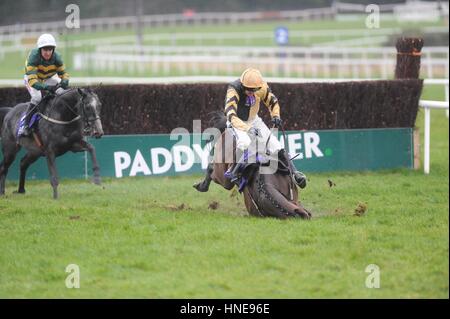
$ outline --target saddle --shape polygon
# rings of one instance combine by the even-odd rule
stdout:
[[[25,122],[26,112],[23,112],[18,123],[16,134],[17,138],[21,137],[23,133]],[[31,118],[29,123],[29,127],[30,129],[35,128],[37,129],[38,125],[37,125],[41,117],[38,113],[35,113]]]
[[[270,166],[270,161],[275,159],[260,155],[258,152],[252,159],[250,155],[245,158],[246,162],[241,168],[238,172],[239,176],[239,181],[238,179],[239,187],[239,192],[242,192],[246,185],[251,182],[252,179],[255,174],[256,170],[260,169],[260,167]],[[285,169],[285,165],[280,165],[281,161],[278,160],[278,164],[276,173],[281,172],[284,174]],[[287,168],[287,174],[289,174],[289,170]]]
[[[37,131],[39,121],[40,121],[41,117],[39,113],[40,111],[39,107],[45,103],[50,101],[51,100],[55,97],[55,93],[47,92],[43,97],[40,103],[35,106],[36,109],[35,114],[33,114],[30,120],[28,125],[30,129]],[[19,120],[17,125],[16,132],[17,139],[18,139],[22,136],[24,128],[25,123],[25,119],[27,112],[23,112]]]

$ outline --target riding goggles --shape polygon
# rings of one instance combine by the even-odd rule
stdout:
[[[243,86],[245,87],[243,87],[245,91],[254,92],[255,92],[261,89],[261,87],[254,88],[250,88]]]

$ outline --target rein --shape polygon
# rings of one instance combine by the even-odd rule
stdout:
[[[63,125],[68,125],[79,120],[82,118],[86,119],[85,120],[87,130],[91,127],[91,123],[99,119],[99,116],[97,116],[93,119],[87,119],[85,115],[85,110],[83,101],[83,97],[82,95],[75,106],[76,109],[78,107],[77,106],[81,104],[81,108],[82,116],[77,113],[67,102],[63,101],[62,102],[63,106],[70,110],[75,116],[74,118],[68,121],[63,121],[52,118],[46,115],[41,112],[37,112],[41,117],[49,122],[56,124]],[[51,105],[50,110],[55,106],[55,103],[56,99],[54,99]],[[69,90],[60,95],[68,94],[67,93],[72,91],[70,90]]]
[[[62,101],[63,106],[67,108],[75,115],[76,115],[72,120],[68,121],[63,121],[52,118],[46,115],[41,112],[37,112],[42,118],[52,123],[63,125],[67,125],[72,123],[81,119],[81,116],[69,106],[67,102]],[[52,103],[50,107],[50,111],[54,108],[57,96],[56,97],[52,102]],[[76,105],[76,106],[79,105],[82,101],[82,96],[78,101]],[[71,92],[71,90],[67,91],[60,95],[68,94],[66,93]]]
[[[73,119],[69,121],[62,121],[51,118],[39,112],[36,114],[38,114],[44,119],[52,123],[64,125],[67,125],[79,120],[82,117],[79,115]]]
[[[293,178],[293,173],[289,164],[289,162],[287,164],[287,168],[289,172],[290,180],[290,194],[291,200],[293,200],[294,184]],[[282,131],[283,137],[283,139],[285,150],[287,150],[287,146],[286,142],[287,142],[286,134],[284,128],[284,124],[283,126],[282,122],[280,126]],[[288,151],[287,154],[286,158],[288,161],[290,160],[289,157],[290,157]],[[297,154],[296,156],[298,156]],[[283,164],[284,166],[284,163]]]
[[[259,208],[259,207],[251,194],[251,191],[247,189],[248,193],[249,196],[253,204],[257,210],[259,215],[263,217],[265,216],[261,213],[261,212]]]
[[[277,162],[282,164],[284,168],[288,170],[290,178],[290,196],[292,201],[293,199],[293,189],[294,185],[293,178],[293,173],[289,164],[288,162],[287,165],[281,161]],[[286,135],[283,124],[281,124],[280,127],[282,132],[284,145],[284,149],[287,150],[287,140]],[[265,146],[265,154],[269,156],[268,152],[269,152],[267,148],[272,134],[269,134]],[[300,154],[297,154],[293,159],[297,157]],[[271,127],[274,128],[274,126]],[[289,158],[286,159],[289,160]]]

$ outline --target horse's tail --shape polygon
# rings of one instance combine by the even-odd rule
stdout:
[[[4,118],[9,111],[13,109],[9,107],[1,107],[0,110],[0,130],[1,128],[2,127]]]
[[[209,125],[210,127],[217,128],[222,134],[225,130],[227,125],[227,119],[223,112],[221,111],[214,111],[210,113],[209,114],[210,118],[209,119]]]
[[[227,120],[223,112],[219,111],[213,111],[208,114],[209,116],[208,127],[217,129],[222,133],[224,132],[227,126]],[[209,144],[207,143],[212,143],[217,140],[220,136],[220,134],[214,134],[216,135],[211,135],[210,139],[205,143]]]

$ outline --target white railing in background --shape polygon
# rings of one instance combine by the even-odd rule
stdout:
[[[274,20],[291,21],[298,21],[334,18],[337,14],[346,13],[355,13],[367,14],[365,5],[346,3],[335,1],[331,7],[284,11],[238,12],[194,12],[190,14],[172,14],[144,15],[139,19],[135,16],[109,17],[102,17],[86,19],[81,19],[80,29],[70,31],[76,33],[81,32],[108,31],[129,29],[135,29],[139,20],[142,27],[209,24],[232,24]],[[4,41],[11,41],[18,45],[25,39],[36,38],[43,33],[64,34],[68,31],[64,20],[59,21],[19,24],[0,26],[0,44]],[[351,30],[345,31],[341,34],[336,32],[325,32],[321,30],[313,31],[303,30],[289,33],[291,38],[310,37],[329,37],[332,33],[336,37],[335,42],[339,43],[342,37],[348,36]],[[428,6],[415,14],[424,15],[430,10],[435,11],[437,7],[443,8],[439,12],[440,17],[448,18],[448,2],[437,1],[433,2],[425,2]],[[395,4],[387,4],[377,5],[381,13],[403,11],[404,2]],[[356,30],[356,32],[367,34],[371,36],[385,34],[386,29],[366,29]],[[216,42],[220,44],[228,37],[219,35]],[[273,38],[273,32],[254,36],[260,36]],[[201,43],[205,38],[199,37],[197,33],[194,38]],[[444,32],[435,28],[435,31],[429,30],[425,32]],[[241,32],[239,39],[242,39],[245,32]],[[389,34],[400,34],[391,30]],[[423,32],[427,28],[420,28]]]
[[[181,75],[193,75],[205,73],[216,74],[234,74],[244,67],[252,65],[259,68],[265,73],[276,75],[307,77],[333,77],[372,78],[376,77],[385,78],[393,77],[396,61],[396,50],[392,48],[342,48],[322,47],[300,48],[294,47],[280,48],[236,47],[228,47],[160,46],[162,47],[118,45],[114,46],[98,46],[96,52],[90,53],[75,53],[72,65],[74,70],[96,70],[143,74],[160,74],[169,75],[175,73]],[[449,78],[449,47],[429,47],[423,49],[421,65],[423,75],[427,78]]]
[[[271,56],[282,53],[293,55],[300,55],[304,56],[309,54],[322,55],[332,55],[345,56],[366,55],[373,54],[379,57],[383,57],[396,54],[396,49],[391,47],[353,47],[349,48],[345,47],[297,47],[263,47],[221,46],[209,46],[205,47],[193,46],[145,46],[123,45],[99,45],[95,48],[97,52],[120,53],[148,53],[152,54],[163,53],[173,53],[186,54],[197,53],[213,55],[227,55],[231,53],[237,54],[260,55]],[[432,57],[440,54],[443,59],[448,55],[449,47],[443,46],[435,46],[431,47],[424,47],[422,55]]]
[[[428,79],[424,80],[424,85],[445,85],[445,101],[433,101],[423,100],[419,101],[419,106],[424,109],[424,173],[429,175],[430,169],[430,134],[431,124],[430,109],[433,108],[442,109],[446,109],[446,115],[449,119],[449,78],[445,79]]]
[[[245,45],[255,45],[254,40],[259,40],[264,39],[271,43],[275,43],[274,35],[274,31],[256,31],[250,32],[237,31],[233,32],[219,32],[185,33],[175,32],[169,33],[143,34],[143,41],[154,46],[165,45],[183,45],[183,43],[191,43],[197,45],[223,45],[228,41]],[[301,44],[316,43],[320,46],[326,44],[334,46],[344,46],[350,40],[358,39],[369,44],[373,44],[374,39],[382,39],[387,41],[389,36],[395,35],[400,36],[406,31],[402,28],[389,28],[369,29],[365,28],[363,29],[301,30],[290,30],[289,37],[291,43]],[[21,50],[25,47],[33,47],[35,41],[42,32],[25,32],[6,35],[0,34],[0,42],[5,41],[11,42],[8,46],[10,50]],[[68,45],[72,47],[90,45],[126,43],[136,44],[137,38],[134,34],[126,36],[114,36],[90,39],[69,41]],[[418,27],[419,34],[434,33],[443,33],[448,34],[448,27]],[[64,32],[57,39],[60,46],[66,46]],[[347,39],[350,37],[354,37],[354,39]]]
[[[448,112],[449,106],[449,102],[421,100],[419,103],[420,107],[424,108],[424,173],[429,175],[430,169],[430,129],[431,125],[430,120],[430,108],[442,109],[446,109]],[[448,80],[447,83],[448,86]]]
[[[143,27],[166,26],[198,24],[210,24],[214,23],[231,24],[260,21],[281,20],[299,21],[323,19],[334,17],[335,13],[333,6],[324,8],[319,8],[299,10],[260,12],[197,12],[192,15],[180,14],[171,14],[145,15],[141,17],[141,24]],[[110,17],[86,19],[82,19],[80,25],[80,30],[89,32],[94,31],[107,31],[134,28],[137,22],[137,16],[125,16],[121,17]],[[47,32],[58,33],[66,31],[65,21],[53,21],[55,22],[19,24],[15,25],[0,26],[0,34],[6,35],[11,34],[36,32],[37,33]]]
[[[284,11],[238,12],[194,12],[191,14],[169,14],[147,15],[142,16],[140,20],[143,27],[207,24],[231,24],[261,21],[279,20],[298,21],[335,18],[336,14],[349,13],[360,13],[367,14],[365,5],[363,5],[334,1],[331,7]],[[80,30],[89,32],[96,31],[107,31],[134,28],[138,20],[136,16],[123,16],[121,17],[102,17],[86,19],[81,19]],[[65,20],[48,22],[20,24],[0,26],[0,35],[27,33],[36,33],[49,32],[57,34],[66,32]],[[396,8],[400,8],[404,3],[399,3],[395,4],[382,4],[378,6],[380,12],[387,13],[387,12],[396,13]],[[430,9],[439,5],[444,9],[440,14],[444,16],[448,16],[448,2],[440,1],[427,2]]]
[[[334,1],[333,5],[338,13],[347,13],[352,12],[367,13],[366,10],[366,5],[362,4],[349,3],[338,1]],[[390,4],[379,4],[378,7],[379,11],[384,13],[389,12],[394,12],[397,7],[404,5],[404,3],[394,3]],[[431,2],[434,3],[438,3],[436,2]]]

